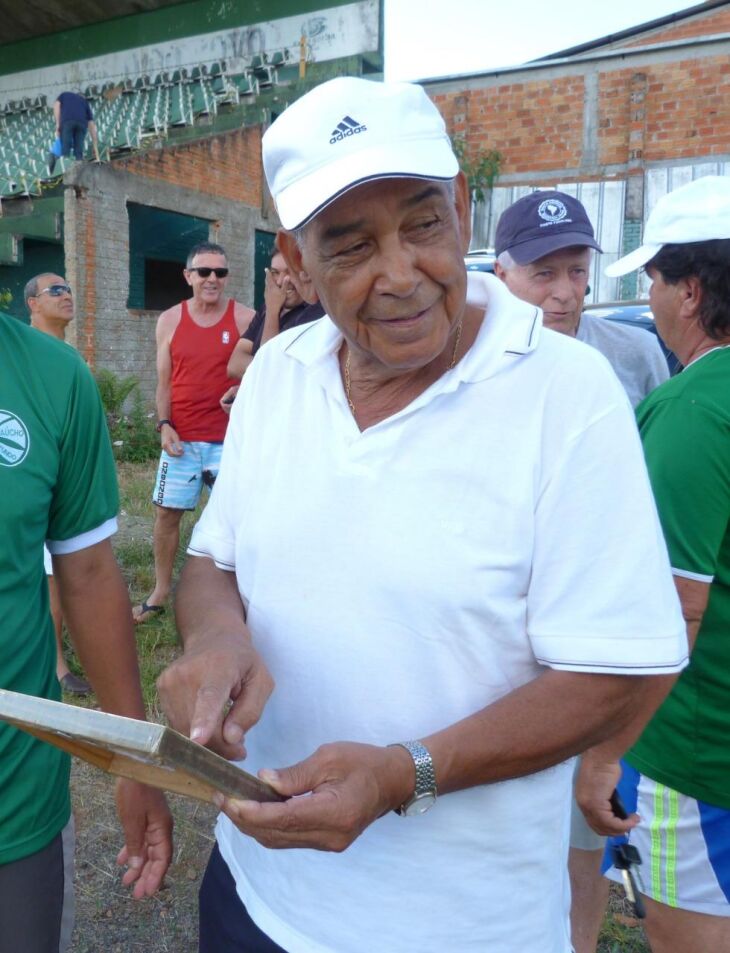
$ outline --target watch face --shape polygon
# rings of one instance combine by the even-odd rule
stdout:
[[[404,807],[403,813],[407,816],[417,816],[425,813],[434,805],[437,796],[432,792],[426,792],[419,795],[414,796],[412,800]]]

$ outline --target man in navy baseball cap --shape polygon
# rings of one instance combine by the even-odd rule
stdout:
[[[669,375],[667,365],[656,339],[642,330],[628,327],[582,311],[587,290],[593,251],[601,251],[585,208],[579,200],[560,190],[534,191],[522,197],[504,211],[498,222],[495,239],[496,260],[495,273],[517,297],[542,309],[544,326],[576,338],[597,349],[608,359],[634,406]]]
[[[495,241],[495,249],[498,256],[507,250],[516,264],[526,265],[559,250],[572,247],[591,248],[601,252],[601,248],[595,240],[593,227],[581,202],[566,193],[552,190],[533,192],[524,196],[504,211],[498,223]]]

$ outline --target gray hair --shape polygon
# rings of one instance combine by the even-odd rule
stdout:
[[[505,271],[515,267],[517,263],[513,259],[509,251],[505,250],[497,256],[496,260]]]
[[[28,300],[32,297],[37,297],[39,292],[38,283],[41,278],[55,276],[56,273],[50,272],[45,272],[32,277],[26,284],[24,288],[24,302],[28,308]]]
[[[495,259],[505,271],[521,266],[515,261],[508,250],[505,250]],[[566,246],[566,248],[578,248],[589,251],[589,258],[592,262],[593,250],[590,246],[577,245],[573,246]],[[543,257],[547,257],[547,254],[534,260],[538,261]],[[529,264],[533,264],[533,261],[526,263]],[[559,251],[565,249],[557,249]]]
[[[307,231],[315,216],[313,216],[301,225],[291,230],[291,232],[298,247],[302,249],[306,239]],[[455,178],[445,181],[448,196],[453,202],[455,199]],[[434,180],[437,181],[443,181],[445,180]]]
[[[189,270],[192,266],[195,256],[202,254],[217,254],[227,258],[226,252],[222,246],[218,244],[209,242],[203,242],[196,245],[189,251],[186,262],[186,268]]]

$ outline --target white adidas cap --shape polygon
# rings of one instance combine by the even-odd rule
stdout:
[[[604,273],[609,277],[619,277],[645,265],[667,244],[684,244],[730,238],[730,176],[705,176],[689,183],[663,196],[650,214],[645,227],[642,245],[606,268]]]
[[[339,77],[318,86],[289,106],[263,135],[262,147],[265,176],[283,226],[289,230],[303,225],[346,191],[374,179],[399,177],[450,180],[458,174],[458,165],[440,113],[420,86],[406,83],[380,83],[357,78]]]

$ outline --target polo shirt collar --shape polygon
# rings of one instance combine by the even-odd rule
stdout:
[[[467,275],[467,302],[485,311],[485,316],[474,344],[454,369],[454,373],[446,375],[456,387],[460,381],[471,382],[487,379],[499,371],[505,364],[531,352],[537,346],[542,328],[542,311],[516,298],[499,279],[492,275],[470,271]],[[343,334],[326,314],[322,319],[301,327],[301,331],[285,346],[285,353],[302,364],[314,368],[318,365],[328,364],[331,357],[337,353],[343,341]]]

